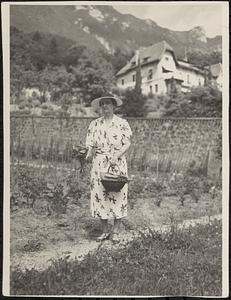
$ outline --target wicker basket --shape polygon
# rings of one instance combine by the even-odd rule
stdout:
[[[123,187],[129,181],[127,177],[121,174],[120,170],[118,166],[119,165],[110,165],[107,172],[105,173],[101,172],[101,181],[103,185],[107,192],[119,192]],[[110,170],[115,166],[118,168],[119,172],[118,176],[117,174],[110,173]]]

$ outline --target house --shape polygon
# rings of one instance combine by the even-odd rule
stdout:
[[[198,68],[186,61],[177,60],[173,49],[167,42],[163,41],[149,47],[140,49],[137,54],[133,56],[129,62],[116,74],[117,80],[117,86],[122,89],[131,88],[135,87],[136,77],[136,73],[138,62],[138,55],[141,66],[142,87],[142,91],[145,95],[150,93],[155,94],[168,93],[174,84],[175,87],[183,92],[187,92],[191,87],[195,86],[204,85],[204,70]]]

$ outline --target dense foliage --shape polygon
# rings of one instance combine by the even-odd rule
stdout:
[[[223,62],[222,61],[222,52],[220,51],[213,51],[210,53],[203,52],[199,52],[193,51],[195,52],[189,52],[187,56],[188,56],[188,61],[198,67],[203,67],[215,64]]]
[[[50,96],[52,101],[57,101],[66,96],[70,99],[75,95],[80,102],[84,100],[87,104],[95,97],[101,96],[106,90],[110,89],[114,82],[114,70],[112,64],[107,61],[102,54],[94,52],[81,45],[73,45],[73,41],[63,38],[37,32],[29,34],[24,33],[15,28],[11,28],[11,96],[19,101],[24,88],[37,88],[41,94],[39,98],[40,102],[44,102],[47,92]]]
[[[222,117],[222,93],[214,86],[209,85],[204,87],[196,87],[192,89],[189,93],[185,94],[178,92],[167,95],[163,97],[165,111],[163,116],[182,117]]]
[[[121,93],[123,100],[123,106],[118,110],[126,117],[145,117],[146,115],[146,108],[145,106],[147,98],[146,96],[139,92],[135,89],[128,89],[123,92],[121,92]]]

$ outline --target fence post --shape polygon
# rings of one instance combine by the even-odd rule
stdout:
[[[157,164],[156,173],[156,177],[158,180],[159,172],[159,145],[157,148]]]
[[[18,158],[17,163],[19,164],[20,157],[21,147],[21,141],[20,132],[19,130],[18,143],[17,156]]]
[[[208,167],[210,154],[210,150],[208,148],[207,152],[203,168],[203,172],[206,177],[208,176]]]

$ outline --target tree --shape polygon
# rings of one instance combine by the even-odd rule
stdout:
[[[82,55],[78,62],[77,66],[71,68],[72,72],[75,77],[75,81],[76,87],[81,88],[86,104],[89,105],[94,98],[101,96],[112,88],[115,83],[115,79],[114,77],[112,65],[105,60],[102,56],[93,51],[86,49],[82,54]]]
[[[123,104],[119,111],[126,117],[145,117],[146,115],[146,109],[145,104],[147,99],[146,96],[142,95],[141,93],[137,92],[137,89],[127,89],[123,94]]]
[[[135,89],[137,94],[141,95],[142,92],[141,87],[142,82],[141,71],[141,66],[140,62],[139,53],[136,55],[138,55],[137,62],[136,76],[136,80]]]
[[[188,58],[188,61],[196,66],[203,68],[204,67],[210,65],[216,64],[222,62],[222,53],[218,51],[213,51],[209,53],[205,53],[198,51],[193,51],[195,52],[190,52],[187,54]]]
[[[10,85],[11,101],[15,103],[17,103],[20,101],[20,97],[24,89],[29,88],[36,87],[38,83],[38,75],[36,71],[31,66],[31,70],[26,70],[24,66],[15,64],[11,64],[10,69]]]
[[[67,72],[64,66],[59,67],[57,66],[47,66],[45,69],[39,72],[38,87],[41,93],[42,98],[42,102],[45,102],[46,100],[47,95],[49,94],[51,98],[50,100],[53,101],[57,101],[63,97],[63,95],[69,95],[70,98],[72,94],[73,96],[73,91],[75,80],[75,78],[72,73]]]
[[[134,89],[128,89],[125,91],[124,98],[124,102],[121,111],[125,116],[130,117],[142,117],[146,116],[147,110],[146,105],[147,97],[142,94],[142,90],[141,87],[142,83],[141,70],[141,66],[139,57],[139,53],[137,50],[136,57],[137,62],[136,75],[136,81]]]
[[[68,71],[70,71],[70,66],[77,66],[78,64],[78,62],[81,56],[84,51],[85,49],[86,51],[86,46],[82,45],[78,46],[79,45],[75,45],[71,47],[66,51],[64,58],[63,56],[63,63]]]
[[[118,47],[116,47],[114,53],[112,54],[109,53],[104,51],[105,50],[99,50],[99,51],[103,57],[107,60],[107,62],[111,63],[114,69],[115,73],[117,73],[120,69],[126,65],[128,61],[134,54],[133,52],[126,52],[122,50]]]
[[[56,66],[61,64],[62,62],[62,60],[60,56],[59,47],[58,45],[55,37],[52,37],[48,46],[47,52],[46,54],[47,62],[48,64]]]

